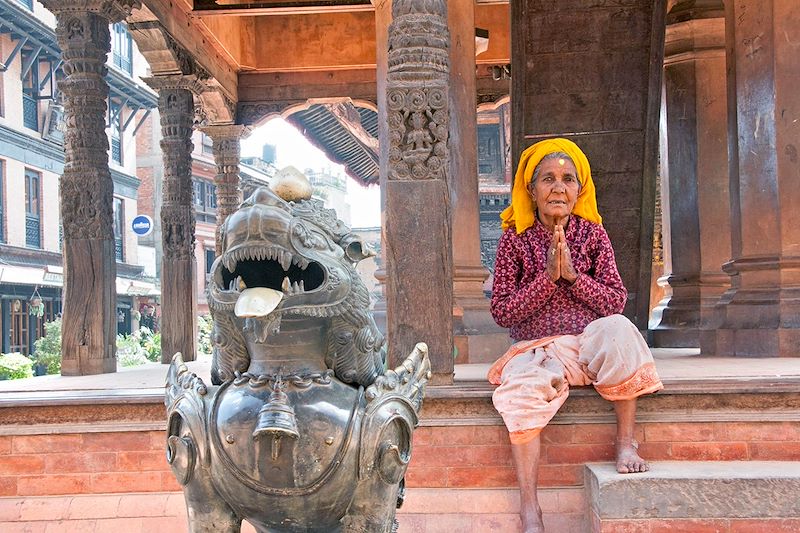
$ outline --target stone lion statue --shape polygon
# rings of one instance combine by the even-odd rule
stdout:
[[[220,228],[224,248],[212,267],[207,293],[214,324],[212,338],[214,349],[210,387],[189,370],[177,353],[167,375],[166,398],[168,421],[167,460],[184,489],[192,532],[238,532],[244,518],[260,532],[392,532],[396,526],[394,515],[402,495],[402,482],[411,454],[411,441],[430,371],[426,345],[418,344],[403,364],[394,370],[385,370],[385,342],[369,311],[369,296],[353,265],[371,254],[364,243],[317,200],[311,199],[310,188],[298,197],[260,187]]]

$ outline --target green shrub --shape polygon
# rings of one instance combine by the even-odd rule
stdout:
[[[0,380],[19,379],[33,377],[33,361],[21,353],[15,352],[14,353],[0,354]]]
[[[118,363],[123,367],[143,365],[148,362],[146,350],[141,346],[141,336],[138,331],[130,335],[126,335],[118,334],[116,342]]]
[[[205,354],[211,354],[213,350],[213,346],[211,341],[211,337],[213,325],[213,321],[211,315],[202,315],[198,316],[198,352]]]
[[[160,361],[161,353],[161,333],[159,332],[154,334],[147,328],[142,328],[139,330],[141,336],[140,343],[146,353],[146,357],[149,361],[156,362]]]
[[[44,336],[35,341],[34,346],[34,356],[35,364],[45,366],[47,374],[59,374],[61,369],[61,320],[60,318],[44,324],[45,334]]]
[[[119,365],[123,367],[130,367],[143,365],[148,363],[148,359],[143,351],[136,351],[122,350],[117,352],[117,357]]]

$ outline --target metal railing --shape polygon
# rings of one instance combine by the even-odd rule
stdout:
[[[41,230],[39,217],[34,215],[26,215],[26,246],[33,248],[41,248]]]
[[[36,99],[26,94],[23,94],[23,125],[27,128],[37,131],[39,130],[38,123],[39,125],[38,112],[38,103]]]
[[[122,153],[121,140],[112,136],[110,145],[111,151],[111,155],[112,161],[117,163],[122,164]]]

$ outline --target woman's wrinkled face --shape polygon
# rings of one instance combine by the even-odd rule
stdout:
[[[535,183],[531,184],[530,191],[532,197],[535,202],[540,219],[544,222],[549,224],[553,219],[557,222],[571,213],[576,203],[580,187],[575,166],[569,159],[561,158],[546,159],[540,163],[538,177]]]

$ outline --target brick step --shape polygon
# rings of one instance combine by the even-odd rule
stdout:
[[[187,531],[188,523],[183,493],[175,492],[48,496],[41,497],[0,498],[0,531],[6,533],[20,531],[57,531],[64,532],[85,531],[103,532],[114,531],[126,532]],[[518,491],[509,489],[480,490],[466,489],[409,489],[403,507],[398,511],[399,533],[484,533],[491,532],[516,533],[520,531]],[[583,489],[540,490],[540,501],[548,531],[580,533],[587,530],[586,504]],[[242,528],[242,533],[253,533],[254,529],[245,522]]]
[[[611,464],[590,464],[585,467],[585,487],[593,533],[676,531],[743,532],[800,532],[800,463],[792,461],[665,461],[651,463],[651,471],[641,474],[618,474]]]

